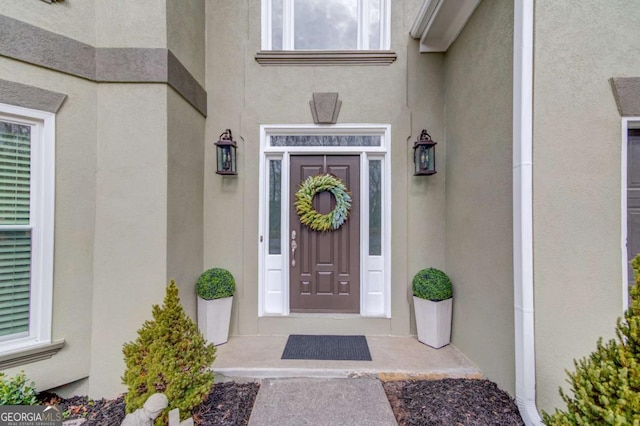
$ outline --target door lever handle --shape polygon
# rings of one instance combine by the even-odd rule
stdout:
[[[297,248],[297,244],[295,240],[294,240],[292,241],[291,242],[291,258],[292,256],[291,266],[295,268],[296,265],[295,254]]]

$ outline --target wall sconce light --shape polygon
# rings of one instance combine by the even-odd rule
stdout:
[[[414,176],[432,175],[436,173],[435,154],[435,146],[438,142],[433,141],[427,131],[428,130],[422,130],[419,138],[415,142],[413,147],[414,165],[415,169],[414,172]]]
[[[222,175],[237,175],[237,145],[232,136],[231,129],[226,129],[220,136],[218,142],[215,143],[216,147],[217,165],[217,169],[216,173]]]

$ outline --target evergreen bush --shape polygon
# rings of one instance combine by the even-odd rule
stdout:
[[[427,268],[418,272],[413,279],[412,284],[413,293],[416,297],[433,301],[439,301],[448,299],[452,297],[452,285],[448,276],[443,272],[434,268]]]
[[[235,289],[235,282],[233,277],[230,272],[225,269],[219,268],[213,268],[204,272],[199,278],[196,284],[196,294],[203,299],[209,300],[223,298],[233,296]]]
[[[39,403],[36,396],[35,384],[32,382],[28,384],[28,380],[23,370],[13,377],[7,377],[4,373],[0,372],[0,405],[35,405]]]
[[[148,397],[157,392],[164,393],[170,402],[168,408],[156,421],[157,426],[166,425],[169,411],[179,407],[181,419],[190,417],[193,409],[201,403],[211,390],[215,376],[210,368],[215,358],[215,348],[213,344],[208,345],[196,325],[184,312],[179,300],[177,287],[172,280],[166,290],[166,294],[162,308],[155,304],[152,309],[153,320],[145,322],[138,331],[138,337],[134,342],[126,343],[123,348],[126,368],[122,381],[129,389],[125,397],[126,411],[130,413],[143,406]]]
[[[575,372],[567,372],[569,377],[567,381],[571,386],[572,395],[567,395],[560,387],[560,394],[567,407],[566,411],[555,410],[553,415],[543,412],[543,422],[549,426],[572,425],[640,425],[640,254],[632,262],[636,282],[631,291],[631,303],[624,315],[624,320],[618,318],[616,330],[617,339],[612,339],[604,344],[602,338],[598,339],[596,351],[587,357],[574,362]]]

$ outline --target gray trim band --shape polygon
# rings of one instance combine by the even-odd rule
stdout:
[[[0,102],[7,104],[33,109],[54,113],[56,113],[66,99],[67,95],[60,93],[47,90],[37,87],[0,79]]]
[[[169,85],[174,88],[177,92],[204,116],[206,117],[207,113],[207,91],[199,84],[188,70],[169,49],[167,51],[167,71],[168,75],[167,80]]]
[[[207,112],[207,94],[205,90],[195,78],[170,50],[163,48],[97,48],[9,17],[0,14],[0,55],[60,72],[100,83],[167,83],[206,118]]]
[[[391,65],[397,58],[397,53],[389,51],[261,51],[256,53],[255,60],[262,65]]]
[[[20,350],[0,356],[0,370],[2,370],[13,367],[50,358],[58,352],[65,344],[64,340],[60,340],[52,343]]]
[[[117,82],[121,83],[138,82],[144,82],[167,83],[167,49],[157,48],[98,48],[96,51],[96,81],[101,82]]]
[[[0,55],[15,59],[90,80],[95,80],[95,47],[80,42],[0,14]]]
[[[640,116],[640,77],[629,77],[625,78],[613,78],[610,80],[614,96],[619,112],[621,116]]]

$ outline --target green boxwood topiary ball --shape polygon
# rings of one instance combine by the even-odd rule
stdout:
[[[213,268],[204,272],[199,278],[196,284],[196,294],[203,299],[208,300],[223,298],[233,296],[235,289],[235,281],[230,272],[225,269],[219,268]]]
[[[416,274],[412,282],[413,293],[416,297],[433,301],[439,301],[448,299],[452,297],[452,284],[448,276],[443,272],[434,268],[428,268],[420,271]]]

